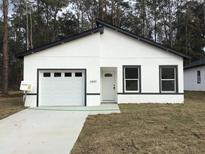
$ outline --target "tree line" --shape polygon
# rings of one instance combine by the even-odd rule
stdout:
[[[8,5],[11,9],[10,15],[7,22],[8,28],[8,37],[6,36],[4,11],[3,12],[2,18],[0,18],[0,60],[5,62],[0,67],[1,74],[5,68],[6,60],[3,60],[4,55],[6,55],[5,50],[5,38],[8,38],[8,61],[9,69],[7,70],[9,75],[9,87],[15,87],[16,83],[21,80],[22,72],[22,62],[14,57],[16,53],[31,49],[54,41],[75,33],[77,33],[96,27],[95,19],[98,18],[106,21],[114,25],[130,31],[133,33],[152,40],[190,56],[195,60],[203,57],[205,53],[205,4],[204,0],[139,0],[59,0],[61,1],[53,0],[3,0],[4,4],[8,2]],[[5,72],[4,75],[0,77],[0,81],[4,81],[6,79]],[[5,5],[1,8],[6,11]],[[3,82],[1,82],[0,87],[3,87]]]

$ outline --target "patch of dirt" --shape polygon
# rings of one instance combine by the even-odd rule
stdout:
[[[18,94],[19,95],[14,94],[16,95],[10,95],[2,97],[0,97],[0,120],[9,116],[24,109],[25,109],[23,102],[22,96]]]
[[[0,92],[0,100],[3,96],[5,98],[18,97],[19,97],[23,95],[23,92],[21,91],[9,91],[8,95],[4,95],[1,90]]]
[[[120,114],[102,115],[89,116],[79,137],[71,153],[74,154],[122,154],[133,153],[144,154],[148,153],[157,154],[193,154],[197,153],[198,154],[205,153],[205,92],[187,92],[185,95],[185,104],[143,104],[135,105],[137,104],[127,105],[129,104],[120,105],[121,113]]]

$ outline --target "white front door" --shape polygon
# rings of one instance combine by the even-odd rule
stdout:
[[[105,102],[115,102],[116,100],[116,91],[115,76],[115,72],[109,71],[106,71],[102,72],[102,101]]]

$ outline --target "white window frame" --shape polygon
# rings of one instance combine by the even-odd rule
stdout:
[[[127,93],[139,93],[140,91],[140,66],[124,66],[123,70],[124,68],[123,73],[123,78],[124,80],[123,79],[124,85],[124,92]],[[126,79],[126,73],[125,75],[126,70],[125,72],[126,68],[137,68],[138,72],[138,78],[135,79]],[[138,90],[127,90],[126,87],[126,81],[129,80],[127,81],[135,80],[133,81],[137,80],[138,84]]]
[[[163,93],[176,93],[177,91],[177,69],[178,71],[177,66],[162,66],[164,65],[160,66],[160,92]],[[162,79],[162,69],[164,69],[165,68],[173,68],[174,70],[174,79],[169,78],[171,79]],[[162,82],[164,81],[174,81],[174,91],[163,91],[162,86]]]

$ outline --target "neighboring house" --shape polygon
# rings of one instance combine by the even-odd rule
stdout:
[[[203,60],[199,60],[192,63],[188,65],[184,68],[184,84],[185,90],[190,91],[205,91],[205,59],[201,59]]]
[[[24,81],[31,82],[33,87],[32,92],[28,94],[25,106],[65,106],[69,105],[96,106],[106,102],[127,103],[183,103],[184,99],[183,59],[188,57],[172,49],[170,49],[152,41],[133,34],[124,30],[97,19],[97,28],[75,35],[69,37],[47,45],[18,54],[17,56],[24,59]]]

